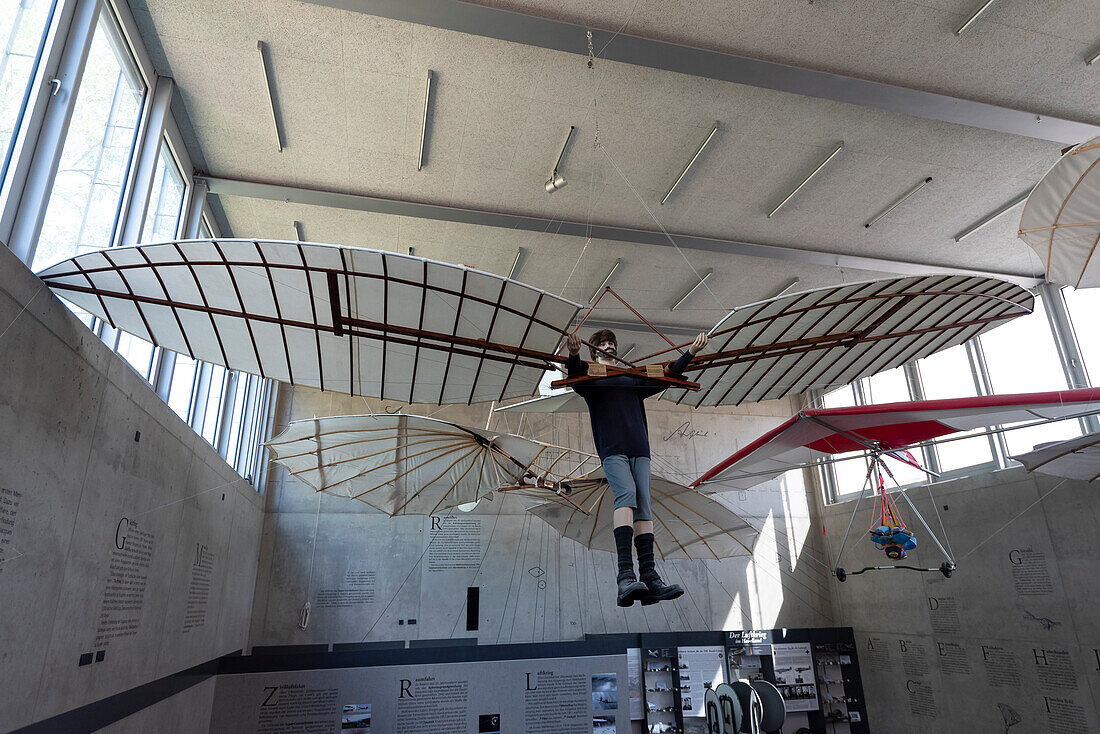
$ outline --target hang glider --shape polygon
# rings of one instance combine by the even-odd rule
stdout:
[[[938,437],[982,427],[1043,419],[1063,418],[1100,412],[1100,387],[1052,392],[990,396],[883,404],[827,409],[814,409],[802,411],[708,470],[691,485],[717,491],[750,488],[790,470],[810,465],[832,455],[878,447],[897,458],[900,450]]]
[[[268,443],[277,462],[316,491],[363,502],[389,515],[432,514],[444,509],[488,498],[500,490],[530,490],[540,502],[548,496],[569,496],[571,485],[599,463],[596,456],[508,434],[500,434],[420,416],[389,414],[336,416],[295,421]]]
[[[56,293],[114,326],[162,347],[202,360],[292,384],[415,403],[469,403],[529,396],[535,391],[579,305],[513,280],[468,268],[389,252],[339,246],[255,240],[199,240],[98,250],[48,267],[39,277]]]
[[[714,491],[749,488],[791,470],[818,463],[829,456],[858,451],[866,452],[868,470],[832,570],[838,580],[870,571],[904,569],[921,572],[939,572],[949,578],[957,567],[945,538],[942,542],[903,489],[893,492],[886,487],[885,477],[897,484],[885,459],[888,457],[933,475],[931,471],[924,469],[906,448],[928,440],[981,427],[1029,421],[1063,419],[1100,412],[1100,387],[1065,391],[910,402],[802,411],[706,472],[692,486],[705,486]],[[840,565],[847,542],[863,499],[870,492],[874,497],[868,537],[875,547],[896,563],[868,566],[856,571],[847,571]],[[945,559],[938,569],[897,563],[917,546],[916,534],[907,527],[896,498],[900,498]]]
[[[671,386],[660,397],[696,407],[738,404],[785,397],[811,388],[843,384],[962,343],[1004,321],[1031,313],[1034,301],[1028,290],[1004,281],[970,276],[922,276],[882,280],[814,290],[739,307],[710,330],[711,348],[693,359],[684,374],[701,385],[695,392]],[[511,412],[577,412],[585,410],[584,402],[555,395],[501,408]],[[644,361],[687,345],[677,345],[639,360]]]
[[[1068,150],[1044,176],[1028,196],[1021,217],[1018,234],[1041,258],[1046,268],[1046,280],[1079,288],[1100,286],[1100,256],[1097,251],[1100,240],[1100,136]]]
[[[753,545],[758,533],[745,519],[725,505],[693,489],[654,474],[651,479],[651,496],[654,520],[654,546],[656,554],[662,559],[718,559],[740,556],[751,556]],[[613,529],[614,496],[601,469],[596,469],[580,481],[574,481],[569,504],[556,497],[527,510],[544,520],[564,536],[572,539],[591,549],[615,552]]]
[[[1100,478],[1100,434],[1087,434],[1080,437],[1039,446],[1031,452],[1011,457],[1023,464],[1028,470],[1061,477],[1092,482]]]
[[[168,349],[203,360],[288,383],[415,403],[469,403],[531,396],[546,370],[566,360],[556,351],[579,310],[579,305],[509,279],[459,266],[376,250],[313,244],[251,240],[196,240],[93,251],[54,265],[39,275],[51,289],[113,326]],[[1005,320],[1031,312],[1033,299],[1025,289],[1003,281],[969,276],[921,276],[848,285],[781,297],[737,309],[710,331],[715,352],[698,355],[687,368],[686,379],[664,376],[665,355],[687,345],[673,345],[644,359],[609,368],[671,385],[663,396],[694,406],[714,406],[778,398],[816,386],[844,383],[957,344]]]

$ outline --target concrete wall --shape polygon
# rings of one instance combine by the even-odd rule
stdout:
[[[464,569],[434,570],[429,546],[432,518],[411,516],[390,518],[361,503],[318,494],[274,465],[270,477],[250,644],[255,645],[476,637],[482,644],[580,639],[584,634],[784,626],[810,627],[832,624],[825,566],[809,560],[820,556],[820,530],[811,530],[808,496],[798,474],[790,487],[778,480],[751,491],[719,496],[763,531],[755,547],[755,557],[721,561],[673,561],[658,567],[668,581],[682,584],[688,592],[679,601],[623,610],[615,605],[613,554],[585,549],[508,501],[482,502],[472,513],[453,512],[479,539],[480,562]],[[687,481],[791,414],[791,403],[773,402],[736,409],[694,411],[651,399],[648,404],[654,472]],[[398,410],[398,404],[296,388],[281,390],[276,413],[276,435],[290,419]],[[492,428],[591,451],[588,413],[552,415],[494,415]],[[489,406],[406,406],[404,410],[484,428]],[[472,586],[480,587],[480,613],[476,631],[467,631],[466,590]],[[300,612],[307,599],[312,607],[308,629],[299,629]],[[362,572],[373,573],[373,596],[363,593]],[[344,607],[329,602],[335,593],[343,595]]]
[[[1094,540],[1100,517],[1096,486],[1027,472],[1019,468],[955,480],[934,488],[934,496],[959,565],[953,578],[903,571],[871,572],[832,585],[837,624],[854,627],[872,731],[912,730],[946,732],[1047,732],[1058,734],[1100,731],[1096,713],[1100,705],[1100,576],[1097,572],[1100,552]],[[854,546],[841,564],[850,570],[888,562],[864,537],[870,511],[865,502],[854,528]],[[831,555],[835,555],[852,510],[852,502],[827,508],[823,516]],[[918,530],[919,549],[908,560],[937,567],[942,559],[924,531]],[[924,488],[911,492],[919,511],[937,528],[934,508]],[[907,525],[918,525],[912,513],[900,502]]]
[[[162,402],[139,376],[91,334],[6,248],[0,247],[0,596],[0,680],[5,681],[0,710],[4,730],[37,721],[176,672],[245,646],[262,518],[262,498]],[[205,602],[200,587],[210,585]],[[199,554],[204,567],[193,567]]]

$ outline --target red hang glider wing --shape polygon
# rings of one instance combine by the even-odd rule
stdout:
[[[878,444],[885,449],[898,449],[942,436],[982,427],[1028,421],[1069,417],[1100,411],[1100,387],[1064,391],[909,402],[804,411],[749,444],[702,475],[692,486],[711,484],[716,491],[749,488],[825,456],[865,449],[854,437]]]
[[[1034,299],[1026,289],[1004,281],[967,275],[936,275],[886,279],[807,291],[739,307],[710,331],[710,349],[692,360],[684,376],[701,384],[698,391],[670,388],[661,397],[697,407],[736,404],[781,398],[814,387],[842,385],[964,342],[1004,321],[1031,313]]]

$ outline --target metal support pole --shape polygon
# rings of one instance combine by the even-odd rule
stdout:
[[[1090,387],[1090,380],[1069,317],[1061,287],[1049,282],[1044,282],[1038,288],[1068,385],[1070,389]],[[1100,432],[1100,422],[1095,415],[1089,415],[1081,420],[1086,433]]]

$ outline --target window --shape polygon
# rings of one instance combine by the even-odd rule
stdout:
[[[201,216],[198,231],[198,239],[212,239],[213,237],[212,229],[207,221],[205,216]]]
[[[0,172],[6,172],[11,155],[15,134],[21,123],[29,97],[31,85],[41,59],[46,32],[51,20],[55,4],[54,0],[8,0],[0,4],[0,37],[5,43],[0,60]],[[0,181],[5,177],[0,173]]]
[[[972,397],[979,395],[969,355],[965,345],[959,345],[917,361],[917,365],[924,399],[942,399]],[[967,467],[988,463],[994,460],[993,447],[987,434],[970,439],[947,441],[938,444],[932,449],[937,459],[937,469],[942,472],[954,472]],[[983,433],[983,428],[969,433]]]
[[[1007,394],[1067,389],[1068,385],[1044,308],[1040,298],[1036,297],[1035,311],[1029,315],[1017,318],[979,337],[993,394]],[[1026,453],[1039,443],[1061,440],[1080,435],[1080,424],[1075,420],[1055,422],[1029,428],[1004,432],[1004,438],[1009,455]]]
[[[43,223],[32,266],[37,271],[77,254],[112,245],[146,89],[114,19],[109,12],[101,12],[97,24]]]
[[[185,355],[177,354],[175,357],[170,385],[168,391],[168,404],[177,415],[185,421],[189,421],[193,393],[198,365],[196,361]]]
[[[205,440],[215,446],[220,422],[222,401],[225,391],[226,371],[222,366],[206,364],[209,375],[205,387],[205,394],[200,396],[203,406],[201,425],[195,425],[196,430],[198,430]]]
[[[170,241],[175,239],[179,223],[186,185],[184,178],[172,154],[167,140],[163,140],[161,144],[140,242],[145,243]]]
[[[140,338],[119,330],[115,351],[127,361],[146,381],[150,381],[155,349],[152,344]]]
[[[835,492],[837,496],[859,492],[861,487],[865,486],[868,468],[868,464],[861,451],[847,453],[835,455],[836,462],[832,464]],[[854,385],[849,385],[830,392],[825,395],[822,401],[825,408],[836,408],[853,406],[857,404]]]
[[[1100,386],[1100,330],[1095,323],[1100,315],[1100,290],[1096,289],[1081,290],[1070,288],[1066,288],[1062,291],[1082,357],[1092,386]]]

